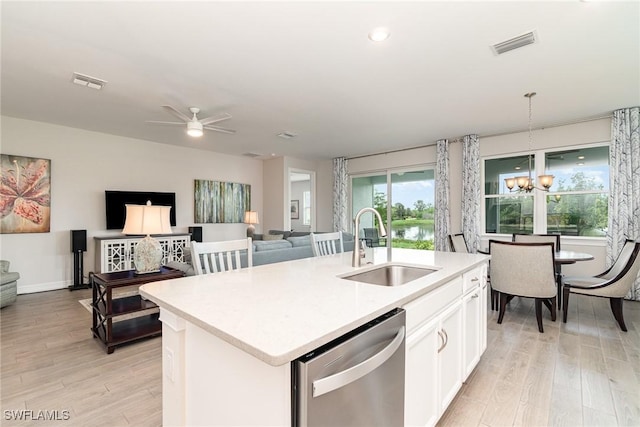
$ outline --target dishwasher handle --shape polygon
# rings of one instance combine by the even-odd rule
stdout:
[[[393,340],[382,350],[366,360],[350,368],[327,377],[313,381],[312,397],[317,397],[345,386],[357,380],[373,371],[389,359],[397,350],[403,342],[405,333],[405,327],[401,326]]]

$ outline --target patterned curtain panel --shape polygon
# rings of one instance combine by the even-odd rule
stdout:
[[[449,143],[447,139],[437,140],[437,149],[435,179],[435,230],[434,237],[435,249],[439,251],[449,251],[448,238],[450,230],[449,189]]]
[[[463,151],[462,155],[463,175],[463,180],[462,185],[463,189],[462,202],[462,231],[466,240],[468,248],[471,252],[476,253],[479,243],[481,190],[480,171],[479,139],[477,135],[468,135],[463,137]]]
[[[348,160],[345,158],[333,158],[333,219],[332,223],[333,227],[333,231],[350,231],[350,227],[348,207]]]
[[[612,265],[622,248],[626,239],[640,239],[640,107],[633,107],[614,111],[612,121],[612,136],[610,150],[610,192],[608,212],[607,251],[607,265]],[[636,301],[640,300],[640,276],[635,282],[627,298]]]

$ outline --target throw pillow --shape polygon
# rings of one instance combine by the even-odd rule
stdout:
[[[278,240],[282,240],[284,236],[283,234],[267,234],[263,235],[263,240],[267,241]]]
[[[275,230],[269,230],[269,234],[272,235],[283,235],[284,240],[285,239],[287,238],[291,235],[291,231]]]

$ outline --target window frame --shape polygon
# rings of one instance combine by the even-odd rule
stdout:
[[[584,144],[573,146],[547,147],[532,151],[516,152],[505,154],[486,156],[481,156],[481,199],[482,199],[480,216],[481,222],[481,232],[482,236],[491,238],[495,237],[500,238],[511,236],[511,234],[497,233],[488,233],[486,229],[486,201],[489,199],[499,199],[505,197],[509,197],[518,193],[506,194],[493,194],[487,195],[485,191],[486,186],[485,163],[487,160],[508,158],[528,155],[530,152],[533,156],[534,170],[531,172],[537,182],[537,176],[545,174],[546,162],[546,154],[567,150],[606,147],[610,149],[610,141],[588,144]],[[546,196],[551,194],[556,195],[605,194],[609,197],[610,190],[603,191],[587,190],[576,191],[548,192],[534,189],[531,193],[527,193],[533,196],[533,234],[547,234],[547,207]],[[607,240],[605,236],[578,236],[562,235],[562,238]]]

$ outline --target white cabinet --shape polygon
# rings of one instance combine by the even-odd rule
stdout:
[[[435,424],[456,394],[462,384],[461,371],[462,347],[462,307],[461,303],[462,281],[458,278],[444,285],[421,298],[406,305],[407,317],[406,363],[405,374],[405,424],[412,426],[430,426]]]
[[[124,236],[122,237],[94,237],[95,243],[95,268],[99,268],[98,273],[106,273],[116,271],[130,270],[135,268],[133,261],[133,255],[136,245],[144,237],[136,237]],[[184,262],[184,247],[189,248],[190,242],[190,234],[174,234],[170,235],[153,236],[159,242],[162,248],[163,254],[162,264],[165,265],[169,262],[174,261]]]
[[[462,342],[463,337],[462,330],[462,311],[461,302],[457,301],[444,313],[440,317],[440,331],[441,345],[439,349],[438,359],[439,363],[439,415],[443,413],[454,398],[462,384],[461,368]]]
[[[486,345],[486,291],[486,265],[481,265],[467,272],[421,297],[405,305],[407,321],[405,384],[405,426],[431,426],[435,425],[457,393],[470,372],[475,368]]]
[[[463,351],[462,372],[463,380],[467,379],[479,361],[481,355],[484,351],[486,347],[486,322],[487,310],[486,265],[482,265],[464,274],[463,275],[463,283],[464,295],[462,300],[463,312]]]

